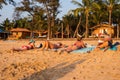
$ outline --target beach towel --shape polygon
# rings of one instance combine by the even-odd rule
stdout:
[[[95,46],[91,46],[89,47],[88,47],[76,50],[72,51],[72,53],[86,53],[91,51],[95,49]]]
[[[117,46],[113,46],[107,50],[111,50],[116,51],[117,50]]]
[[[74,53],[86,53],[91,51],[95,49],[97,47],[95,46],[92,46],[88,47],[76,50],[72,51]],[[107,50],[111,50],[116,51],[117,49],[117,47],[116,46],[113,46]],[[100,49],[103,50],[105,49]]]

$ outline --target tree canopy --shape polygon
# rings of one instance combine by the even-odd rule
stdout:
[[[72,0],[71,4],[78,5],[78,8],[69,11],[68,14],[63,15],[63,17],[61,21],[58,17],[57,19],[57,15],[61,13],[59,9],[61,5],[60,1],[58,0],[23,0],[19,3],[19,7],[16,3],[15,12],[16,14],[13,16],[15,17],[13,21],[9,21],[9,19],[7,19],[0,25],[5,26],[9,31],[9,29],[18,27],[27,28],[30,30],[39,31],[43,30],[47,30],[48,32],[48,38],[52,38],[54,35],[54,34],[56,31],[63,32],[69,36],[67,37],[73,37],[73,36],[76,31],[82,35],[84,35],[86,38],[90,36],[88,35],[91,35],[91,31],[90,30],[93,26],[104,23],[108,23],[110,25],[117,24],[115,25],[120,26],[120,0],[82,0],[82,2],[77,0]],[[2,5],[5,4],[15,4],[13,0],[1,0],[0,3],[0,8],[2,8]],[[27,13],[27,16],[23,18],[21,15],[25,13]],[[62,30],[61,23],[63,24],[63,30],[65,31],[60,31]]]

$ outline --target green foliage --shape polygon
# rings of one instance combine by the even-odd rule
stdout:
[[[61,23],[64,23],[64,32],[66,32],[66,28],[68,32],[69,30],[70,35],[73,35],[76,28],[80,20],[80,16],[81,18],[81,22],[78,29],[79,33],[84,34],[84,32],[87,38],[90,35],[89,30],[89,29],[98,24],[105,23],[103,22],[108,22],[112,24],[120,24],[120,0],[82,0],[82,2],[80,2],[77,0],[72,0],[72,3],[79,6],[78,7],[78,8],[69,11],[68,14],[64,15],[62,19],[63,20],[56,19],[57,15],[60,13],[59,9],[60,5],[59,0],[22,0],[20,3],[21,6],[17,6],[15,10],[15,14],[16,13],[14,17],[17,17],[13,20],[15,21],[10,22],[10,20],[6,19],[2,24],[5,28],[9,30],[10,29],[13,27],[16,27],[27,28],[31,30],[39,30],[37,31],[45,30],[49,30],[48,32],[49,36],[53,36],[50,34],[54,33],[53,34],[57,31],[61,31]],[[0,0],[0,9],[2,8],[2,4],[13,4],[13,0]],[[27,11],[28,16],[24,18],[21,18],[22,13],[26,13]]]

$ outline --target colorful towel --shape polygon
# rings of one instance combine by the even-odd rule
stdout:
[[[95,46],[90,46],[92,47],[88,47],[76,50],[72,51],[74,53],[86,53],[91,51],[95,49]]]
[[[80,49],[72,51],[74,53],[86,53],[91,51],[95,49],[96,46],[91,46],[89,47]],[[113,46],[107,50],[111,50],[116,51],[117,49],[117,47],[116,46]],[[105,49],[100,49],[103,50]]]

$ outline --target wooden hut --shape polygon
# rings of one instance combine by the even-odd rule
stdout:
[[[21,39],[29,38],[31,34],[31,31],[27,30],[29,29],[21,28],[14,28],[10,30],[11,34],[12,35],[8,38]]]
[[[90,29],[92,29],[92,34],[90,35],[98,37],[99,34],[103,35],[106,34],[110,35],[112,38],[114,35],[114,27],[113,26],[109,26],[109,24],[99,24],[101,25],[97,25]]]

